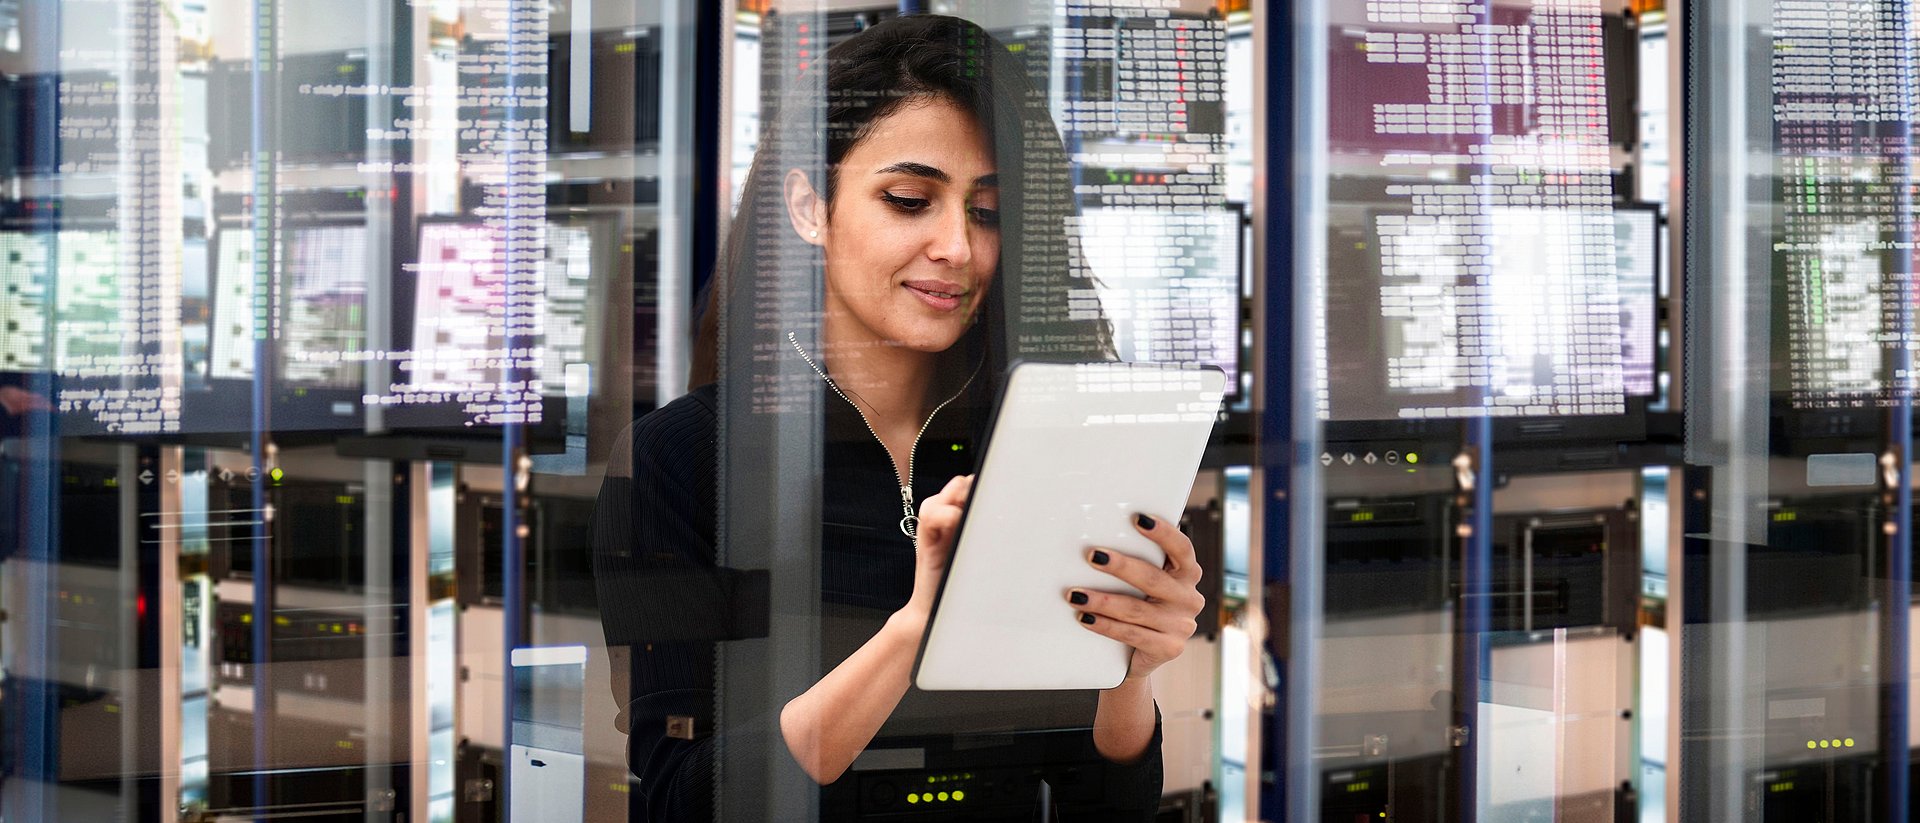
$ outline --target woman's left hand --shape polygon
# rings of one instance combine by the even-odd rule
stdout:
[[[1135,519],[1134,527],[1161,547],[1167,559],[1160,567],[1117,551],[1095,548],[1086,553],[1086,562],[1143,592],[1144,597],[1077,588],[1066,593],[1084,628],[1120,641],[1133,648],[1127,678],[1143,678],[1180,655],[1196,628],[1195,618],[1206,603],[1196,587],[1202,574],[1190,539],[1169,520],[1142,515]]]

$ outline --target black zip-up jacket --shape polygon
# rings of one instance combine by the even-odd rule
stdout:
[[[709,384],[638,420],[630,431],[630,466],[611,464],[596,507],[595,580],[613,664],[619,726],[629,737],[629,763],[651,821],[711,820],[716,747],[726,745],[727,729],[713,729],[715,642],[760,635],[753,600],[765,598],[765,578],[715,566],[718,391]],[[911,687],[868,751],[894,740],[944,739],[983,752],[975,773],[997,767],[995,741],[1044,741],[1038,769],[1029,745],[1020,761],[1035,790],[1044,776],[1060,820],[1149,821],[1157,809],[1162,781],[1159,726],[1143,761],[1123,766],[1101,760],[1091,739],[1096,692],[923,692]],[[820,381],[824,425],[821,530],[821,675],[871,638],[912,593],[914,546],[899,526],[903,513],[892,460],[852,405]],[[938,412],[917,444],[911,482],[916,502],[936,493],[954,476],[974,472],[978,431],[986,417],[979,402],[960,402]],[[843,778],[821,789],[822,820],[849,819],[861,800],[857,764]],[[989,815],[975,805],[965,820],[1034,819],[1038,806],[1020,801],[1020,811]],[[1018,734],[1035,729],[1057,730],[1049,734]]]

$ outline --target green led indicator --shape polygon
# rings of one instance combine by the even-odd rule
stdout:
[[[910,804],[917,804],[919,801],[919,795],[916,793],[909,793],[906,798],[907,802]]]
[[[1410,464],[1417,464],[1419,461],[1419,457],[1417,453],[1409,452],[1405,456],[1405,461]]]
[[[944,791],[937,794],[937,798],[941,801],[945,801],[949,800],[950,794]]]
[[[271,480],[277,483],[283,479],[284,473],[282,469],[277,466],[269,471],[269,476]]]
[[[956,790],[952,793],[952,799],[955,801],[963,801],[965,797],[964,791]]]

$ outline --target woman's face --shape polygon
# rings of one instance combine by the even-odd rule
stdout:
[[[981,125],[967,111],[938,98],[906,103],[874,123],[867,137],[850,149],[839,168],[834,197],[815,241],[823,246],[827,282],[826,307],[838,342],[896,345],[927,352],[942,352],[957,343],[967,328],[996,272],[1000,249],[998,187],[993,149]]]

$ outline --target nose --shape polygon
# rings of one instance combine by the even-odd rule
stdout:
[[[933,261],[942,263],[952,268],[963,268],[971,262],[973,255],[970,239],[970,227],[966,205],[962,204],[954,208],[943,210],[940,218],[931,230],[932,236],[928,238],[927,255]]]

